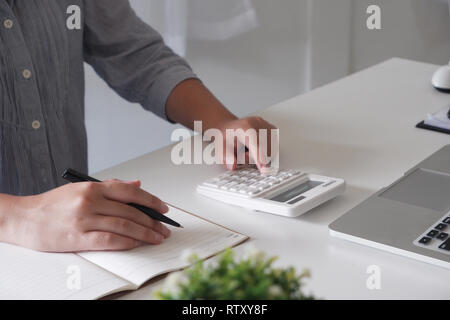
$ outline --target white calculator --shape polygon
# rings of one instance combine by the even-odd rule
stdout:
[[[275,173],[271,173],[262,175],[256,167],[252,166],[246,166],[234,171],[229,171],[217,177],[208,180],[197,187],[197,192],[213,199],[254,210],[290,217],[296,217],[341,194],[345,191],[345,181],[341,179],[305,173],[298,170],[291,169],[287,170],[279,170]]]

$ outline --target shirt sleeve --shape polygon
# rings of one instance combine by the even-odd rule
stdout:
[[[112,88],[121,96],[131,102],[138,102],[146,109],[167,120],[165,109],[167,99],[174,88],[184,80],[197,77],[193,72],[187,62],[166,46],[160,34],[140,19],[131,7],[128,0],[89,0],[84,2],[84,58],[107,83]]]

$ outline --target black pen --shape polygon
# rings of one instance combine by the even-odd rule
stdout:
[[[176,227],[183,228],[180,224],[153,209],[138,204],[132,203],[128,203],[128,205],[135,208],[139,210],[151,218],[159,221]],[[73,183],[82,182],[103,182],[101,181],[76,171],[72,169],[66,169],[62,175],[63,178],[68,181]]]

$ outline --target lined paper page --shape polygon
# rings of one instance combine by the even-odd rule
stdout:
[[[0,243],[0,299],[94,299],[122,289],[134,287],[129,283],[83,259],[74,254],[66,253],[43,253],[8,244]],[[76,273],[79,277],[79,288],[76,281],[68,281],[70,276]]]
[[[183,229],[170,227],[172,232],[171,236],[159,245],[147,245],[129,251],[115,252],[90,252],[80,253],[79,255],[109,271],[139,286],[148,280],[158,275],[166,272],[176,270],[190,265],[182,256],[184,252],[188,251],[195,252],[199,257],[204,258],[211,256],[229,247],[231,247],[247,239],[247,237],[172,207],[170,207],[170,211],[167,215],[185,227]]]

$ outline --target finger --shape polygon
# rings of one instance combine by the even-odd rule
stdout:
[[[141,242],[137,240],[112,233],[100,231],[93,231],[91,232],[87,232],[83,238],[85,242],[84,246],[84,250],[127,250],[135,248],[139,246]]]
[[[270,165],[272,153],[271,140],[271,130],[273,126],[269,124],[267,124],[262,127],[256,128],[257,132],[256,136],[238,136],[239,142],[243,144],[247,147],[250,157],[256,165],[261,172],[261,173],[265,173]]]
[[[152,244],[158,244],[162,242],[164,238],[164,236],[156,231],[138,224],[132,221],[123,218],[106,216],[97,215],[91,219],[90,228],[91,229],[87,231],[104,231],[120,235],[126,237]]]
[[[236,162],[237,166],[249,164],[248,157],[246,157],[248,153],[248,150],[245,145],[241,143],[236,139],[235,154]]]
[[[223,153],[222,157],[223,157],[222,162],[228,170],[235,170],[237,165],[237,161],[235,153],[235,145],[234,141],[229,142],[225,141],[224,140],[223,149]]]
[[[143,190],[133,185],[124,183],[116,182],[102,182],[103,190],[103,194],[105,198],[122,202],[123,203],[134,203],[142,205],[156,210],[161,213],[165,213],[169,210],[166,204],[158,198]]]
[[[245,163],[248,164],[250,163],[250,155],[248,151],[249,150],[245,151]]]
[[[115,179],[110,179],[108,180],[103,181],[106,182],[119,182],[133,185],[137,187],[140,187],[141,185],[141,181],[139,180],[130,180],[130,181]]]
[[[269,123],[267,123],[268,131],[267,129],[267,133],[268,153],[267,151],[268,156],[272,158],[275,154],[277,154],[278,149],[279,135],[279,130],[273,125]],[[272,152],[273,149],[274,155]]]
[[[279,144],[279,131],[277,130],[271,133],[271,137],[270,150],[271,150],[270,157],[271,162],[270,165],[273,170],[278,170],[279,168],[279,162],[280,156],[279,151],[280,153]]]
[[[259,157],[258,144],[258,139],[255,135],[255,137],[249,137],[238,135],[238,140],[239,142],[247,147],[250,157],[253,161],[256,164],[257,168],[261,170],[262,166],[262,162],[261,164]]]
[[[161,234],[166,238],[169,237],[171,232],[168,228],[158,221],[153,219],[144,213],[137,209],[125,204],[115,201],[105,199],[99,205],[100,208],[98,213],[102,215],[123,218],[134,222],[147,228],[150,228]]]

